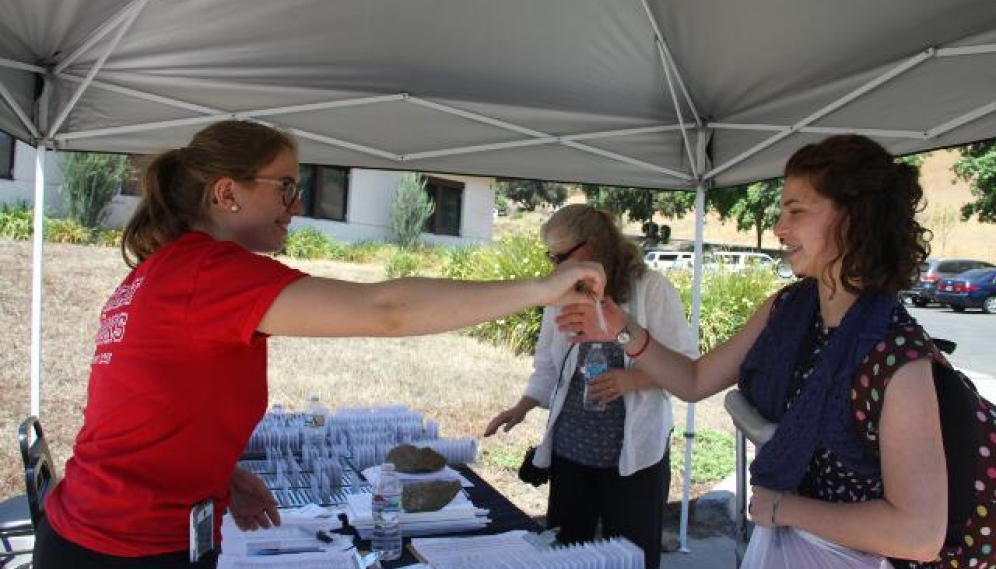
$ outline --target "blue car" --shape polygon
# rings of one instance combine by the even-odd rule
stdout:
[[[939,303],[950,305],[954,311],[959,312],[963,311],[967,308],[979,308],[988,313],[996,313],[996,269],[989,268],[968,270],[954,277],[940,280],[933,295]]]

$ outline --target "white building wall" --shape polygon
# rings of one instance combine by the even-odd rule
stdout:
[[[300,217],[294,219],[291,228],[311,226],[341,241],[352,242],[368,241],[389,242],[394,238],[391,218],[395,193],[402,172],[358,169],[351,169],[350,174],[346,222],[341,222]],[[447,246],[463,246],[490,241],[493,227],[494,178],[431,174],[435,177],[464,183],[462,206],[460,236],[422,234],[422,241],[429,244]],[[14,180],[0,179],[0,204],[16,207],[21,204],[34,207],[34,171],[35,149],[18,141],[15,147]],[[64,201],[59,191],[61,180],[58,153],[47,153],[46,164],[46,214],[57,218],[64,215]],[[124,227],[139,200],[136,196],[119,195],[112,200],[103,223],[105,227]]]
[[[403,172],[356,169],[352,169],[350,175],[346,222],[341,222],[300,217],[294,219],[291,228],[311,226],[337,239],[348,242],[371,241],[392,241],[394,237],[391,217],[397,184]],[[490,241],[493,227],[494,179],[474,177],[431,174],[435,177],[461,182],[465,185],[463,193],[460,236],[447,236],[422,233],[422,241],[429,244],[447,246],[463,246]]]
[[[36,151],[32,146],[15,140],[13,179],[0,179],[0,206],[16,207],[23,204],[29,207],[34,207],[34,180]],[[58,165],[59,161],[58,153],[48,151],[46,155],[45,176],[45,210],[47,215],[57,217],[64,214],[64,201],[59,191],[61,183],[61,171]]]

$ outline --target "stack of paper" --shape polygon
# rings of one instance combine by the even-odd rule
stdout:
[[[468,537],[413,538],[410,543],[411,550],[419,560],[433,567],[452,566],[474,567],[480,559],[487,559],[497,555],[513,557],[532,555],[537,550],[523,538],[529,533],[522,529],[499,534]]]
[[[451,502],[438,511],[412,513],[400,512],[399,519],[402,535],[408,537],[445,534],[476,530],[484,527],[489,523],[488,510],[476,508],[462,492],[457,494]],[[346,509],[350,524],[355,527],[363,539],[370,539],[373,529],[373,523],[371,505],[372,494],[350,494]]]
[[[317,539],[317,530],[332,530],[329,519],[294,517],[284,520],[281,526],[264,530],[245,532],[238,529],[226,513],[222,526],[222,552],[218,559],[218,569],[281,569],[285,568],[316,569],[353,569],[352,556],[355,549],[350,537],[327,531],[323,534],[332,540],[331,544]]]
[[[522,531],[512,531],[502,534],[486,536],[419,539],[413,539],[410,544],[416,556],[435,569],[464,569],[470,567],[477,569],[520,569],[525,567],[543,569],[641,569],[645,566],[643,550],[623,537],[575,545],[544,549],[538,549],[529,544],[525,538],[529,533]]]

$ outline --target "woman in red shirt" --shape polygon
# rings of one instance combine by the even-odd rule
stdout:
[[[226,507],[241,528],[254,529],[280,523],[275,501],[260,479],[235,464],[267,406],[266,347],[269,335],[326,337],[423,335],[467,326],[532,306],[584,298],[572,289],[580,279],[601,295],[605,278],[599,264],[567,263],[548,278],[498,282],[468,282],[440,279],[412,278],[365,284],[309,276],[262,254],[282,249],[292,216],[302,213],[296,141],[284,132],[250,121],[224,121],[205,128],[187,146],[160,154],[143,173],[143,198],[122,236],[123,256],[133,269],[102,308],[83,424],[63,478],[46,499],[46,518],[38,525],[34,561],[35,568],[190,567],[188,521],[192,505],[213,501],[215,543],[220,542],[220,522]],[[213,567],[217,558],[209,552],[196,566]]]

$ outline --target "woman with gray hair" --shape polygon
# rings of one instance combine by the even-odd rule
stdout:
[[[528,412],[539,405],[550,410],[545,434],[533,457],[533,466],[551,469],[547,522],[549,528],[559,528],[558,539],[564,544],[592,540],[601,521],[602,537],[624,536],[644,549],[646,568],[658,568],[660,561],[660,538],[670,478],[668,442],[673,423],[670,395],[644,373],[633,368],[633,358],[638,357],[647,346],[622,349],[631,340],[627,327],[611,330],[612,341],[572,344],[566,334],[556,329],[557,308],[547,308],[544,313],[534,359],[534,371],[519,402],[495,416],[486,428],[485,437],[493,434],[503,425],[506,432],[522,421]],[[601,262],[606,274],[605,294],[626,307],[633,320],[676,351],[695,358],[698,346],[687,324],[677,289],[659,273],[647,269],[637,246],[622,234],[610,214],[583,204],[571,204],[559,210],[542,226],[541,235],[554,266],[569,259]],[[588,392],[590,397],[604,403],[604,410],[587,409],[584,401],[585,379],[581,369],[587,355],[597,345],[606,355],[615,381]]]

